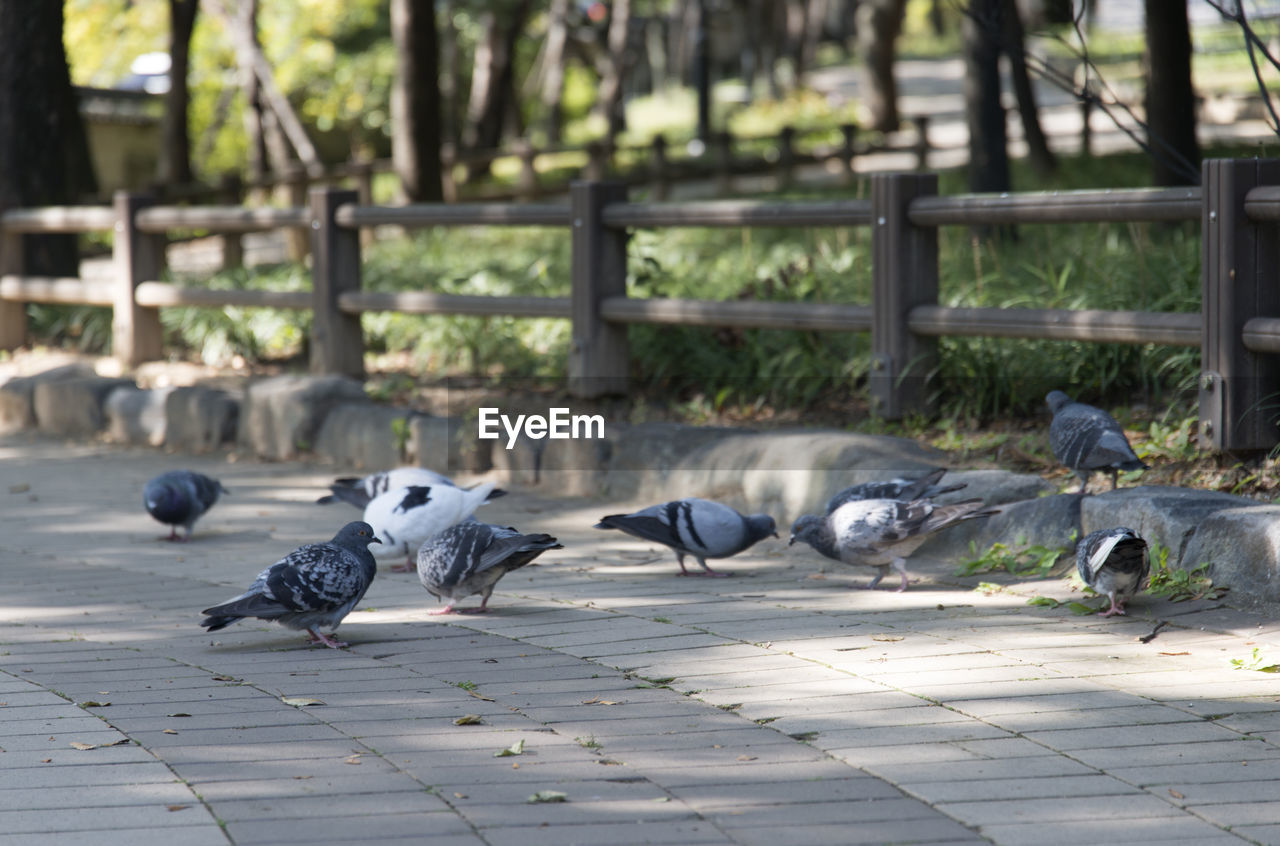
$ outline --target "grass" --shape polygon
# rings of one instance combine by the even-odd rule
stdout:
[[[967,576],[1004,571],[1018,578],[1046,578],[1059,559],[1070,552],[1070,548],[1048,547],[1041,545],[1026,545],[1024,540],[1018,550],[998,541],[983,554],[961,563],[954,575]],[[976,555],[976,548],[971,542],[970,553]]]

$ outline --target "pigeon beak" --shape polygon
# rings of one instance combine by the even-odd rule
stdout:
[[[770,534],[772,535],[770,536],[776,539],[780,539],[780,537],[776,531]]]
[[[792,534],[789,538],[788,546],[792,546],[796,542],[796,538],[794,534]]]
[[[380,544],[380,545],[384,543],[378,537],[374,536],[370,541],[370,543],[375,543]]]

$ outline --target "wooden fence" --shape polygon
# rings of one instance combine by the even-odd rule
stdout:
[[[567,318],[573,322],[567,369],[571,390],[580,397],[626,391],[629,368],[627,323],[872,333],[871,397],[881,415],[891,419],[926,408],[925,374],[935,371],[938,335],[959,335],[1201,347],[1200,432],[1206,447],[1235,451],[1270,449],[1280,440],[1276,422],[1280,387],[1280,203],[1280,160],[1215,160],[1204,163],[1203,188],[1083,191],[1062,193],[938,196],[935,174],[879,174],[872,176],[870,200],[810,202],[719,201],[691,203],[627,202],[625,185],[614,182],[576,182],[568,204],[450,204],[383,207],[360,204],[355,190],[313,188],[306,208],[160,207],[143,197],[119,194],[113,206],[11,210],[0,216],[0,348],[13,348],[25,342],[24,302],[85,303],[114,306],[114,354],[130,366],[162,355],[159,308],[177,306],[256,306],[312,310],[311,371],[363,376],[360,315],[367,311]],[[1202,311],[1197,313],[1039,309],[949,308],[938,305],[937,226],[1198,220],[1202,222]],[[868,226],[872,227],[872,296],[870,304],[631,299],[626,288],[628,231],[639,227],[707,227]],[[428,292],[380,293],[361,290],[361,228],[382,224],[416,227],[478,225],[568,227],[572,240],[572,286],[568,298],[462,296]],[[312,292],[215,291],[163,283],[165,232],[176,229],[239,233],[282,228],[309,232],[313,254]],[[109,285],[23,274],[21,233],[114,231],[115,277]]]

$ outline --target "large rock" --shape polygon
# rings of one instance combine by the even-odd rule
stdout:
[[[240,411],[240,399],[224,390],[199,386],[174,388],[167,396],[165,406],[166,425],[164,443],[165,447],[176,451],[199,453],[208,452],[235,441]]]
[[[1233,598],[1280,602],[1280,506],[1255,504],[1243,507],[1222,509],[1205,518],[1199,525],[1185,547],[1179,563],[1181,569],[1190,570],[1204,562],[1210,563],[1209,573],[1215,584],[1230,585]]]
[[[340,466],[365,471],[380,471],[403,465],[409,434],[409,421],[414,414],[413,410],[377,405],[367,402],[341,404],[333,407],[325,417],[316,436],[314,451],[318,456],[332,460]]]
[[[33,406],[38,427],[47,434],[65,437],[96,435],[105,428],[107,421],[104,405],[109,394],[120,387],[137,387],[131,380],[93,376],[84,376],[37,383],[33,393]]]
[[[37,424],[34,403],[34,393],[37,385],[42,383],[87,378],[95,376],[94,368],[82,363],[73,363],[49,369],[38,374],[10,379],[0,386],[0,433],[11,432],[26,428],[34,428]]]
[[[1125,526],[1135,530],[1150,543],[1158,543],[1170,550],[1170,565],[1183,561],[1185,550],[1200,526],[1210,517],[1224,510],[1255,507],[1256,501],[1219,492],[1174,487],[1143,486],[1123,489],[1083,497],[1081,510],[1081,537],[1097,530]]]
[[[406,447],[406,456],[409,463],[448,474],[484,474],[492,468],[491,452],[494,441],[478,439],[476,426],[456,418],[417,414],[409,420],[409,435]]]
[[[493,468],[503,485],[531,486],[555,496],[591,496],[599,493],[609,467],[617,432],[607,429],[603,438],[535,439],[521,435],[509,449],[506,438],[493,443],[491,450]]]
[[[983,555],[996,543],[1003,543],[1015,552],[1034,546],[1074,550],[1080,522],[1080,498],[1073,495],[1055,495],[1003,503],[999,507],[999,513],[988,517],[963,521],[934,535],[920,547],[919,554],[937,558],[960,560]],[[967,489],[948,495],[945,500],[970,492],[981,497],[980,491]]]
[[[314,448],[317,435],[325,418],[332,409],[345,403],[368,401],[361,382],[344,376],[317,376],[285,375],[252,382],[246,389],[237,441],[242,448],[268,460],[285,460],[294,458]]]
[[[174,388],[139,389],[130,385],[114,389],[106,398],[104,409],[107,419],[107,435],[112,441],[129,444],[159,446],[164,443],[167,425],[166,408],[167,398]]]

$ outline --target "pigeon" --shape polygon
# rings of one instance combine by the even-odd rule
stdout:
[[[438,599],[448,598],[449,602],[444,608],[427,612],[434,615],[451,613],[459,600],[478,593],[482,596],[481,604],[475,609],[459,609],[457,613],[483,613],[487,611],[487,602],[497,582],[507,573],[528,564],[546,550],[563,548],[556,538],[546,534],[523,534],[511,527],[502,527],[472,520],[449,527],[422,545],[417,555],[417,571],[424,588]]]
[[[222,493],[228,493],[218,480],[189,470],[177,470],[164,473],[148,481],[144,488],[143,496],[146,509],[150,515],[160,522],[171,526],[171,533],[166,539],[170,541],[190,541],[195,522],[215,504]],[[180,524],[186,528],[186,536],[180,538],[177,534],[177,528]]]
[[[392,489],[414,485],[459,487],[452,479],[438,472],[425,468],[405,466],[363,477],[344,477],[335,479],[330,486],[331,494],[317,498],[317,504],[331,504],[340,500],[363,510],[373,498]],[[488,493],[487,501],[504,496],[506,491],[495,488]]]
[[[908,480],[900,478],[878,482],[869,482],[849,487],[835,494],[827,503],[825,513],[829,515],[841,506],[850,502],[877,499],[912,501],[919,499],[930,499],[965,488],[967,483],[959,483],[946,486],[938,485],[939,480],[947,472],[945,468],[938,468],[915,480]]]
[[[1096,471],[1106,472],[1111,476],[1112,490],[1116,490],[1118,471],[1149,469],[1147,465],[1139,459],[1128,442],[1121,426],[1110,414],[1096,407],[1072,401],[1064,392],[1054,390],[1045,397],[1053,416],[1050,428],[1050,447],[1056,459],[1077,474],[1082,481],[1078,494],[1084,495],[1089,476]]]
[[[1076,549],[1077,570],[1082,580],[1096,592],[1110,598],[1110,607],[1100,612],[1103,617],[1125,614],[1124,605],[1142,586],[1150,571],[1147,542],[1133,530],[1124,527],[1094,531],[1082,539]]]
[[[406,564],[391,567],[396,572],[412,572],[419,548],[425,541],[450,527],[471,517],[477,508],[488,500],[495,487],[492,482],[486,482],[469,489],[463,489],[451,484],[413,485],[390,489],[371,500],[364,510],[364,521],[372,526],[384,545],[377,550],[378,557],[405,556]]]
[[[926,499],[907,501],[887,499],[874,499],[848,502],[826,516],[805,515],[797,519],[792,527],[789,546],[799,541],[807,544],[824,556],[846,563],[877,567],[879,572],[866,587],[873,590],[891,567],[901,575],[900,592],[906,589],[909,580],[904,561],[933,533],[961,521],[992,516],[999,509],[985,509],[981,500],[975,499],[947,505],[937,505]]]
[[[337,649],[348,645],[318,631],[321,626],[333,631],[366,593],[376,574],[376,562],[368,548],[371,543],[380,543],[371,526],[364,522],[357,521],[346,524],[329,542],[303,545],[260,573],[248,590],[239,596],[201,612],[207,616],[199,623],[212,633],[246,617],[273,620],[289,628],[308,631],[310,642]]]
[[[669,546],[675,551],[683,575],[690,575],[684,564],[684,555],[692,555],[702,567],[705,576],[725,576],[730,574],[711,569],[706,563],[706,558],[726,558],[743,551],[768,536],[777,537],[775,519],[765,514],[746,516],[723,504],[698,498],[687,498],[652,506],[630,514],[608,515],[595,525],[595,529],[616,529],[635,537]]]

